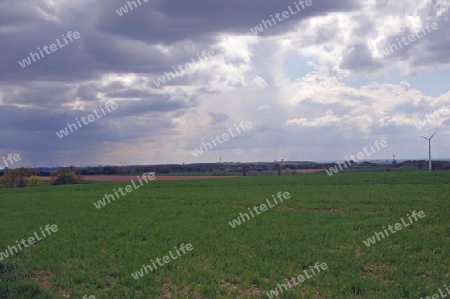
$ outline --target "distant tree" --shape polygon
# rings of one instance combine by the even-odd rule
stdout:
[[[51,172],[48,172],[46,171],[41,170],[39,171],[35,174],[41,177],[49,177],[51,176]]]
[[[249,166],[246,164],[245,163],[242,167],[243,176],[247,176],[249,170]]]
[[[18,178],[18,174],[15,170],[11,170],[7,172],[0,178],[0,186],[3,188],[12,188],[16,187],[16,183],[15,183]]]
[[[397,161],[394,159],[393,160],[391,164],[392,167],[397,167],[398,165]]]
[[[286,167],[284,171],[284,174],[287,175],[291,175],[291,169],[288,167]]]
[[[169,167],[164,165],[160,165],[162,166],[157,166],[155,170],[155,172],[160,173],[170,173],[171,171]]]
[[[30,177],[27,182],[27,186],[30,187],[36,187],[41,186],[42,182],[42,180],[39,176],[35,175],[34,175]]]
[[[21,188],[26,187],[27,183],[26,184],[27,178],[35,174],[34,170],[27,169],[22,167],[22,168],[17,169],[9,170],[0,178],[0,186],[4,187],[5,188]]]
[[[80,184],[81,179],[69,168],[59,168],[53,175],[54,179],[51,181],[51,185],[55,185],[74,184]]]
[[[297,164],[289,164],[287,165],[286,166],[286,167],[291,169],[291,170],[295,169],[294,170],[298,168]]]
[[[279,163],[276,163],[276,168],[278,176],[279,175],[281,175],[281,168]]]

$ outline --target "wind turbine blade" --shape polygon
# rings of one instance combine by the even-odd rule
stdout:
[[[429,139],[427,137],[421,136],[419,136],[425,139]]]

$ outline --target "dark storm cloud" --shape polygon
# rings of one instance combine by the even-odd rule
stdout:
[[[158,135],[163,134],[168,135],[173,126],[170,120],[171,114],[166,114],[165,118],[146,117],[142,120],[148,120],[144,123],[135,123],[136,114],[144,114],[144,111],[153,112],[169,111],[183,106],[175,103],[168,106],[171,108],[164,108],[156,104],[152,105],[138,103],[132,104],[128,103],[122,107],[120,103],[116,110],[102,115],[100,108],[94,108],[101,117],[92,122],[82,126],[62,138],[55,133],[66,128],[69,123],[76,125],[76,119],[81,119],[82,116],[86,117],[90,114],[95,115],[93,110],[80,111],[74,110],[66,112],[42,110],[33,108],[21,108],[10,106],[3,106],[0,112],[0,136],[1,134],[0,146],[7,146],[11,148],[20,148],[27,151],[49,151],[69,149],[73,150],[82,149],[86,146],[101,146],[101,142],[125,142],[150,134]]]
[[[437,30],[427,34],[423,39],[423,41],[420,45],[418,52],[420,51],[422,53],[425,51],[431,55],[414,55],[412,60],[412,64],[416,66],[429,65],[435,64],[436,66],[444,64],[450,62],[450,58],[448,54],[450,46],[450,36],[448,33],[450,29],[450,22],[447,21],[440,20],[436,22],[439,27]],[[448,11],[450,12],[450,8]]]
[[[19,86],[4,86],[0,85],[0,91],[3,91],[4,95],[3,99],[3,103],[9,105],[15,104],[35,106],[41,108],[53,108],[62,107],[67,102],[73,102],[76,98],[67,93],[74,87],[67,86],[63,86],[59,84],[54,85],[48,84],[44,86],[25,82]]]
[[[373,57],[371,50],[367,45],[364,37],[371,36],[376,36],[377,28],[374,23],[366,22],[362,19],[358,22],[359,26],[353,30],[352,35],[355,41],[353,45],[349,45],[342,58],[341,67],[347,69],[357,72],[370,72],[381,69],[395,62],[402,61],[408,61],[411,68],[423,66],[437,65],[450,62],[450,58],[448,55],[448,49],[450,45],[450,37],[447,33],[450,28],[450,23],[448,20],[449,9],[440,17],[436,17],[436,7],[430,5],[429,10],[415,16],[422,24],[421,29],[425,30],[420,32],[421,38],[407,44],[401,43],[402,47],[398,46],[399,40],[406,38],[411,35],[417,36],[408,24],[408,11],[413,8],[405,8],[398,16],[398,11],[393,11],[386,5],[382,5],[386,12],[385,17],[393,17],[399,22],[400,32],[389,36],[385,36],[383,42],[377,45],[376,50],[379,54],[382,50],[389,50],[389,54],[380,59],[379,57]],[[429,31],[425,28],[427,24],[432,24],[437,23],[438,29]],[[388,47],[392,45],[393,52]],[[422,55],[422,53],[428,53],[429,55]],[[414,16],[409,16],[412,20]]]
[[[118,111],[119,116],[145,115],[158,112],[175,112],[178,110],[185,110],[191,108],[195,106],[195,104],[191,102],[186,102],[182,100],[175,101],[169,100],[164,100],[165,96],[161,96],[161,99],[146,100],[146,99],[138,101],[128,101],[124,104],[121,104],[122,108],[121,111]]]
[[[32,2],[30,1],[18,1],[4,0],[0,5],[0,26],[22,26],[30,24],[34,24],[42,20],[42,16],[36,13],[36,7],[39,6],[47,10],[50,8],[44,3],[46,2],[37,0]]]
[[[197,53],[207,49],[220,33],[234,33],[251,34],[250,29],[259,24],[262,19],[268,19],[269,15],[286,10],[289,5],[293,6],[293,1],[233,1],[229,2],[204,0],[187,2],[179,0],[175,1],[151,1],[146,3],[121,17],[116,13],[116,9],[128,3],[117,0],[88,3],[81,8],[62,11],[58,13],[42,1],[26,4],[8,0],[0,6],[1,20],[7,20],[0,28],[0,36],[2,43],[0,50],[0,62],[3,67],[0,71],[0,79],[4,81],[45,80],[75,80],[90,79],[104,72],[120,72],[151,73],[155,74],[170,70],[172,65],[186,62]],[[338,1],[327,0],[313,2],[312,6],[307,8],[298,15],[267,30],[264,34],[271,35],[286,32],[300,20],[329,12],[356,9],[356,1]],[[23,68],[17,63],[33,52],[37,52],[38,47],[48,46],[69,31],[80,31],[81,38]],[[170,59],[150,46],[160,44],[173,44],[189,40],[195,42],[187,48],[179,47],[173,50]],[[41,10],[53,17],[57,16],[61,21],[45,20],[45,16],[36,17]],[[20,30],[7,30],[15,24],[19,24]],[[84,10],[87,14],[81,15]]]
[[[286,0],[277,1],[267,0],[249,0],[245,1],[239,0],[222,1],[216,0],[199,0],[187,2],[182,0],[165,1],[161,0],[148,2],[120,17],[114,10],[124,5],[126,1],[102,1],[102,14],[99,19],[99,28],[112,34],[118,34],[128,38],[132,38],[157,43],[168,43],[185,39],[214,39],[219,32],[251,35],[250,29],[259,24],[262,19],[268,19],[270,15],[288,10],[289,6],[295,8],[294,1]],[[317,0],[309,7],[299,13],[271,28],[264,34],[271,35],[278,34],[282,31],[287,31],[300,20],[316,15],[322,15],[328,12],[349,10],[356,9],[358,5],[356,0],[337,1],[331,0]]]
[[[63,128],[69,122],[75,122],[75,118],[86,117],[90,114],[94,114],[94,110],[101,114],[100,109],[106,105],[104,103],[98,107],[94,105],[83,110],[52,110],[36,108],[21,108],[14,106],[9,106],[3,105],[0,111],[0,132],[5,129],[19,131],[23,130],[38,131],[49,131],[53,132]],[[121,117],[135,116],[140,115],[145,115],[158,112],[163,113],[175,112],[180,110],[182,115],[184,110],[195,106],[194,102],[177,101],[171,100],[169,101],[163,97],[159,99],[121,102],[117,102],[118,108],[111,112],[106,114],[104,119],[98,120],[85,126],[89,130],[94,130],[98,128],[100,123],[105,119],[112,120],[117,120]]]
[[[348,48],[342,53],[344,54],[340,66],[343,69],[348,69],[357,72],[372,71],[382,66],[383,65],[379,62],[372,60],[372,54],[366,44],[358,44]]]

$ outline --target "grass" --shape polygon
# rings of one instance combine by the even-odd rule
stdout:
[[[68,295],[72,298],[93,295],[97,298],[173,298],[220,298],[267,297],[265,293],[284,281],[283,277],[297,276],[316,262],[328,264],[327,270],[281,294],[280,298],[418,298],[432,295],[449,282],[450,258],[447,251],[450,246],[450,172],[424,172],[391,173],[341,173],[330,177],[323,174],[314,174],[290,176],[254,177],[184,181],[153,181],[99,210],[92,204],[124,184],[105,183],[20,189],[0,189],[0,208],[3,226],[0,235],[0,252],[15,244],[15,240],[27,238],[47,224],[58,224],[58,232],[0,262],[0,298],[61,298]],[[260,205],[279,191],[289,191],[291,198],[233,229],[228,223],[255,205]],[[368,248],[363,242],[389,224],[393,225],[413,211],[425,211],[426,217]],[[130,275],[158,257],[162,257],[182,243],[193,245],[193,250],[137,280]]]

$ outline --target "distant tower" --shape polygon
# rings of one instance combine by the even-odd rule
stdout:
[[[397,162],[395,158],[395,154],[393,154],[393,157],[392,166],[397,166]]]

